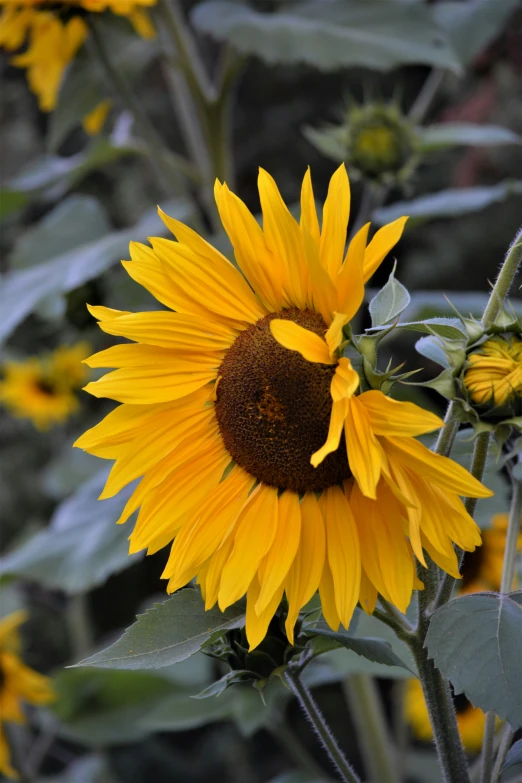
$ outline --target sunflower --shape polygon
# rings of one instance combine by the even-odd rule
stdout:
[[[406,217],[380,228],[367,244],[369,223],[357,232],[345,253],[351,191],[344,165],[332,177],[319,226],[309,171],[303,179],[300,224],[291,216],[271,176],[261,169],[258,180],[264,228],[225,184],[216,183],[215,194],[219,213],[232,244],[239,270],[189,227],[160,213],[178,241],[151,238],[152,247],[133,243],[126,271],[173,311],[131,313],[100,307],[89,308],[103,331],[136,342],[113,346],[85,360],[90,367],[118,367],[85,389],[94,395],[123,403],[75,444],[97,456],[116,460],[101,498],[111,497],[136,478],[142,477],[118,521],[123,522],[140,507],[129,550],[155,552],[174,541],[164,573],[170,593],[197,577],[208,610],[217,602],[222,610],[247,594],[247,635],[252,649],[260,642],[285,592],[288,603],[286,630],[290,642],[298,613],[319,588],[324,615],[331,628],[347,627],[358,600],[371,612],[379,594],[405,610],[417,581],[413,553],[424,563],[423,548],[450,573],[459,573],[452,542],[469,551],[480,543],[480,533],[457,495],[486,496],[492,494],[460,466],[431,452],[412,437],[441,427],[442,420],[412,404],[393,401],[377,390],[358,394],[361,379],[342,354],[343,328],[356,313],[364,298],[364,285],[402,235]]]
[[[506,337],[499,336],[489,339],[476,349],[467,357],[468,367],[464,375],[464,384],[473,402],[480,405],[502,406],[522,397],[522,339],[514,334]]]
[[[508,523],[508,514],[497,514],[492,518],[491,527],[482,532],[482,546],[474,552],[466,555],[463,567],[463,577],[459,594],[468,594],[485,591],[500,591],[504,554]],[[484,732],[485,714],[479,708],[475,708],[464,696],[459,695],[455,700],[458,726],[462,741],[466,749],[471,752],[479,752]],[[430,720],[421,685],[418,680],[410,680],[407,684],[405,707],[406,718],[418,739],[425,741],[431,741],[433,737]],[[518,537],[517,550],[522,553],[522,532]]]
[[[12,722],[20,724],[26,722],[22,706],[23,701],[36,705],[42,705],[47,704],[54,700],[55,696],[48,677],[43,676],[25,665],[19,657],[20,647],[19,627],[27,618],[26,612],[18,611],[0,620],[0,773],[8,777],[15,778],[19,776],[11,766],[9,748],[4,732],[2,722]]]
[[[37,97],[40,109],[45,112],[52,111],[56,106],[60,88],[66,68],[74,58],[88,36],[88,28],[81,16],[85,11],[100,13],[109,10],[118,15],[126,16],[133,25],[137,33],[145,38],[155,37],[155,31],[144,7],[155,5],[156,0],[60,0],[56,3],[49,0],[0,0],[0,46],[13,53],[28,40],[28,46],[25,52],[12,56],[9,64],[26,69],[28,83],[31,90]],[[89,127],[89,114],[86,120]]]
[[[44,430],[55,424],[65,421],[78,409],[78,399],[74,391],[85,382],[88,372],[81,361],[89,354],[90,346],[83,342],[71,347],[62,346],[50,355],[41,357],[32,357],[24,361],[7,361],[4,366],[4,377],[0,384],[0,401],[15,417],[31,420],[38,429]]]

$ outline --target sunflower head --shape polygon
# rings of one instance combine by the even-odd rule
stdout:
[[[410,176],[417,163],[418,155],[416,138],[413,127],[395,104],[370,103],[352,107],[348,112],[346,121],[347,133],[347,163],[362,176],[368,179],[386,182],[401,181]]]
[[[472,349],[468,355],[462,377],[462,383],[468,400],[482,419],[486,421],[498,422],[503,419],[522,416],[522,337],[518,334],[491,336],[478,347]]]

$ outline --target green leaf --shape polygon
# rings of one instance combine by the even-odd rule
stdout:
[[[100,102],[110,96],[106,75],[90,52],[80,52],[68,69],[60,90],[58,103],[49,118],[49,127],[47,141],[48,149],[55,151],[69,132],[80,125],[84,116],[94,109]],[[101,33],[110,52],[113,64],[129,83],[134,83],[158,52],[157,41],[143,39],[135,35],[130,25],[125,21],[124,28],[116,22],[111,24],[107,16],[100,19],[103,29]]]
[[[394,277],[395,267],[391,273],[387,282],[384,286],[369,303],[369,309],[372,323],[372,327],[382,326],[396,320],[410,303],[410,296],[408,290]]]
[[[251,671],[245,670],[234,670],[229,672],[211,684],[198,694],[192,697],[198,699],[204,699],[218,696],[222,693],[229,687],[234,684],[243,683],[255,679],[255,675]]]
[[[422,152],[430,152],[436,150],[460,145],[479,146],[493,146],[509,144],[522,144],[521,136],[506,128],[490,125],[479,125],[471,123],[453,123],[449,122],[416,129]]]
[[[25,193],[9,188],[0,188],[0,220],[1,220],[18,211],[24,207],[29,202],[29,197]]]
[[[191,16],[194,25],[201,31],[232,45],[242,52],[260,57],[268,63],[305,63],[326,71],[352,66],[361,66],[385,71],[404,64],[428,64],[459,72],[460,64],[448,42],[447,33],[434,22],[430,9],[420,4],[390,2],[386,0],[331,0],[327,4],[321,0],[296,3],[270,14],[227,0],[208,0],[196,6]]]
[[[513,745],[510,749],[506,757],[502,770],[503,772],[509,768],[518,764],[522,764],[522,739],[518,739]]]
[[[107,478],[108,469],[103,469],[83,485],[57,508],[49,526],[0,559],[0,576],[11,575],[23,576],[51,588],[60,589],[70,594],[82,593],[106,581],[109,576],[136,562],[142,555],[128,555],[128,526],[115,524],[134,486],[124,489],[117,497],[101,501],[97,500]]]
[[[398,666],[408,670],[413,675],[415,674],[404,661],[397,655],[393,651],[390,643],[382,639],[376,638],[358,638],[342,632],[337,632],[327,629],[314,629],[314,634],[307,646],[314,656],[323,654],[339,647],[343,647],[372,662],[388,666]]]
[[[188,588],[177,593],[162,604],[157,604],[143,615],[139,615],[135,624],[129,628],[117,642],[110,647],[80,662],[77,666],[91,666],[120,669],[155,669],[181,661],[200,650],[211,637],[228,629],[242,627],[245,619],[244,605],[237,604],[222,613],[216,608],[206,611],[199,591]]]
[[[401,322],[397,324],[397,328],[401,328],[410,331],[415,331],[433,334],[450,339],[457,339],[466,337],[465,329],[461,322],[458,318],[429,318],[419,321],[415,321]],[[367,330],[369,332],[374,332],[388,327],[383,326],[378,327],[372,327]]]
[[[145,241],[149,235],[165,234],[166,230],[155,210],[146,213],[135,226],[123,230],[110,232],[99,238],[76,247],[61,254],[50,260],[23,270],[14,270],[1,277],[0,294],[0,309],[2,313],[2,319],[0,323],[0,341],[5,340],[15,328],[40,302],[53,293],[67,293],[87,281],[103,273],[113,264],[128,256],[128,245],[130,241]],[[188,203],[184,199],[162,205],[166,211],[181,220],[186,219],[190,212]]]
[[[457,0],[435,3],[433,9],[434,16],[438,23],[447,30],[453,47],[463,64],[468,65],[503,29],[511,14],[519,5],[519,0],[468,0],[464,2]]]
[[[308,141],[322,154],[326,157],[338,162],[342,162],[346,159],[347,151],[346,140],[345,142],[346,130],[343,128],[334,127],[323,129],[317,129],[306,125],[303,129],[303,134]]]
[[[471,703],[485,712],[492,711],[510,723],[514,730],[522,726],[522,668],[520,664],[520,652],[522,648],[522,590],[510,594],[480,593],[458,597],[439,609],[432,617],[425,642],[430,656],[442,673],[452,684],[456,694],[464,693]]]
[[[91,242],[110,232],[110,225],[107,213],[99,201],[90,196],[75,194],[65,199],[53,209],[39,222],[26,230],[16,243],[9,257],[9,268],[20,269],[42,263],[86,243]]]
[[[419,339],[415,344],[415,348],[418,353],[431,361],[436,363],[446,368],[450,368],[450,363],[440,340],[432,334]]]
[[[427,220],[440,218],[457,217],[479,211],[495,203],[501,202],[513,195],[522,195],[522,180],[506,180],[496,185],[445,190],[419,197],[409,202],[400,201],[374,211],[372,218],[375,222],[382,225],[391,222],[404,215],[408,215],[411,221]]]

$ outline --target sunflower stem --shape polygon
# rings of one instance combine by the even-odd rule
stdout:
[[[517,274],[522,258],[522,228],[517,234],[507,253],[490,296],[489,300],[482,319],[482,323],[485,328],[492,326],[507,296]]]
[[[371,783],[399,783],[399,778],[396,771],[396,761],[393,747],[388,727],[384,716],[383,707],[374,679],[366,674],[361,673],[350,676],[344,685],[344,690],[351,709],[351,714],[356,728],[358,743],[363,757],[366,776]]]
[[[148,160],[166,196],[176,195],[179,190],[179,181],[174,184],[171,179],[174,175],[172,160],[167,160],[164,144],[127,83],[113,63],[107,49],[98,25],[98,21],[93,18],[94,14],[88,14],[86,18],[90,29],[92,48],[98,62],[102,65],[113,91],[133,117],[139,132],[146,147]],[[185,174],[189,174],[191,170],[190,164],[181,158],[181,165],[185,167]]]
[[[487,460],[488,451],[490,436],[490,432],[483,432],[476,437],[470,472],[477,479],[481,481],[483,476]],[[434,611],[438,608],[449,601],[451,597],[456,579],[447,573],[443,577],[434,604]],[[468,513],[473,516],[477,502],[477,498],[466,498],[464,505]],[[462,552],[457,549],[460,565],[462,560]]]
[[[518,536],[520,531],[522,508],[522,482],[517,480],[513,484],[513,490],[507,531],[500,591],[502,593],[509,593],[512,589],[516,566]],[[487,712],[482,746],[480,783],[493,783],[493,748],[495,731],[496,717],[493,712]]]
[[[301,707],[311,724],[316,734],[327,753],[339,776],[343,783],[361,783],[360,779],[345,757],[324,717],[317,705],[311,693],[301,679],[298,672],[290,665],[286,668],[284,676],[287,683],[297,699]]]
[[[460,420],[454,401],[449,404],[444,421],[444,425],[439,432],[434,448],[435,453],[448,457],[451,452],[460,424]]]

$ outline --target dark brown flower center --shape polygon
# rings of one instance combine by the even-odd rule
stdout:
[[[220,367],[215,410],[220,432],[225,445],[233,460],[258,480],[268,485],[301,493],[322,490],[339,483],[350,476],[344,436],[337,451],[329,456],[315,469],[310,463],[310,457],[326,442],[332,406],[330,386],[335,367],[306,361],[298,352],[283,348],[271,335],[269,324],[275,318],[291,320],[323,337],[327,327],[319,314],[306,310],[288,309],[264,317],[241,333],[228,351]]]

